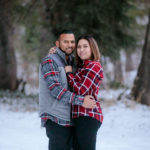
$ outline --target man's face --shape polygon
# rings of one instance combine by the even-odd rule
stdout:
[[[61,34],[58,40],[57,42],[56,40],[56,46],[60,48],[64,53],[65,51],[66,56],[67,55],[73,54],[72,53],[75,47],[75,39],[74,34]]]

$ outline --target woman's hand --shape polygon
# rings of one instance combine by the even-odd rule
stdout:
[[[82,106],[86,108],[92,108],[90,109],[96,108],[96,102],[93,96],[89,95],[86,95],[84,98],[84,102],[83,102]]]
[[[65,68],[66,74],[68,72],[72,72],[72,66],[65,66]]]
[[[56,48],[58,47],[55,46],[49,49],[49,53],[47,54],[52,54],[56,53]]]

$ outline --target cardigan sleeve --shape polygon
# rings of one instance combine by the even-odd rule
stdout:
[[[59,72],[57,64],[51,59],[47,57],[45,58],[44,58],[41,64],[41,70],[43,77],[45,80],[47,84],[47,88],[49,89],[50,95],[54,97],[55,99],[63,102],[70,103],[80,105],[84,104],[83,103],[84,97],[71,92],[62,86],[61,80],[59,76],[60,72]]]

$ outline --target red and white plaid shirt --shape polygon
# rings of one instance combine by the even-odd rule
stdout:
[[[68,77],[69,84],[71,87],[74,93],[84,96],[88,95],[92,95],[95,98],[97,107],[93,109],[87,109],[81,106],[77,105],[72,105],[72,118],[76,118],[80,116],[89,116],[94,118],[101,122],[103,121],[103,116],[101,108],[100,103],[97,99],[98,94],[101,82],[103,78],[103,70],[101,65],[99,61],[85,60],[83,63],[82,67],[77,70],[73,75],[73,73],[69,73],[67,77]]]

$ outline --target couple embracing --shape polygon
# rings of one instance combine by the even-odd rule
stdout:
[[[101,108],[100,103],[97,98],[101,82],[103,78],[103,71],[102,67],[100,63],[100,54],[98,46],[94,38],[90,36],[83,36],[79,37],[75,45],[75,38],[74,33],[70,30],[64,30],[60,33],[56,43],[56,48],[54,53],[52,48],[51,50],[51,54],[49,54],[45,57],[42,60],[39,71],[39,111],[41,119],[42,124],[46,129],[46,134],[49,139],[49,150],[95,150],[96,142],[96,138],[97,132],[101,125],[103,120],[103,116]],[[73,52],[75,49],[75,58]]]

